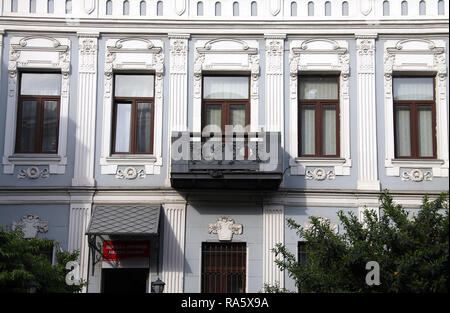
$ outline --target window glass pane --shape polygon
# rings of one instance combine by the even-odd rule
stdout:
[[[115,152],[129,152],[130,140],[130,135],[131,107],[132,107],[131,103],[118,103],[116,113],[115,145]]]
[[[33,100],[23,100],[21,109],[20,132],[20,152],[34,152],[35,150],[36,121],[37,109],[37,102]]]
[[[410,128],[410,110],[408,106],[397,106],[395,114],[396,128],[396,149],[398,157],[411,156]]]
[[[332,76],[328,77],[304,76],[300,78],[300,99],[338,99],[338,82],[337,77]]]
[[[152,132],[151,125],[151,103],[137,103],[137,120],[136,151],[141,153],[145,152],[150,153],[151,151],[151,146],[150,148]]]
[[[336,155],[336,105],[332,104],[327,105],[323,105],[322,108],[322,151],[324,155]]]
[[[207,105],[206,108],[206,125],[204,126],[212,125],[216,125],[221,129],[222,108],[222,106],[220,105]]]
[[[153,97],[154,77],[153,75],[115,75],[115,97]]]
[[[237,76],[233,77],[217,76],[204,76],[204,99],[248,99],[249,95],[249,81],[247,76]]]
[[[298,245],[298,262],[302,267],[306,265],[307,250],[306,249],[306,242],[299,242]]]
[[[433,156],[433,138],[432,115],[432,108],[429,106],[418,106],[418,133],[419,139],[418,137],[419,143],[418,141],[419,155],[421,157],[429,157]]]
[[[230,124],[234,126],[239,125],[243,126],[244,128],[246,123],[245,120],[246,106],[244,105],[230,105]]]
[[[21,95],[60,95],[61,79],[61,74],[45,73],[22,73],[21,78]]]
[[[58,128],[58,101],[44,101],[43,123],[43,127],[42,148],[42,152],[57,152]]]
[[[302,105],[301,108],[301,155],[314,155],[315,153],[315,105]]]
[[[434,100],[433,94],[434,92],[433,77],[426,77],[414,78],[408,77],[410,78],[394,78],[393,88],[394,96],[394,100]]]

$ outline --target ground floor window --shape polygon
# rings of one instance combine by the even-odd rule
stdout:
[[[245,292],[246,278],[246,243],[206,243],[202,243],[202,267],[201,292],[208,293],[241,293]]]

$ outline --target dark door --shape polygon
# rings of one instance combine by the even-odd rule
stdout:
[[[246,243],[202,243],[202,292],[209,293],[241,293],[245,292],[246,274]]]
[[[148,276],[148,269],[102,269],[102,293],[146,293],[146,288]]]

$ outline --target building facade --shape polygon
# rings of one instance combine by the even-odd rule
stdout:
[[[379,210],[378,195],[388,188],[395,200],[414,212],[425,193],[433,197],[449,189],[448,125],[449,0],[310,0],[108,0],[0,0],[0,224],[22,229],[27,237],[47,237],[59,242],[63,250],[80,250],[80,275],[89,282],[86,293],[123,289],[152,292],[152,284],[158,277],[166,283],[165,292],[259,292],[267,282],[296,291],[294,282],[275,266],[271,249],[279,242],[298,254],[300,238],[285,224],[288,217],[305,226],[311,215],[328,219],[339,232],[338,210],[360,214],[365,209]],[[221,137],[227,125],[246,127],[234,137]]]

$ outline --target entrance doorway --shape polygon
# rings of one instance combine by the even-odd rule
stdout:
[[[102,293],[147,293],[147,283],[149,271],[148,269],[138,269],[134,268],[130,269],[129,268],[125,269],[102,269]]]

